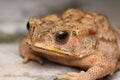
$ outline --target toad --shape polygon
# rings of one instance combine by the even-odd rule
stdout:
[[[112,75],[115,71],[120,69],[120,35],[120,29],[118,28],[113,28],[110,23],[108,19],[108,18],[101,14],[94,12],[87,11],[76,9],[70,9],[61,14],[52,14],[45,17],[39,18],[33,18],[35,17],[30,18],[27,24],[28,34],[21,40],[20,45],[20,52],[21,56],[24,58],[24,63],[26,63],[31,60],[33,60],[38,61],[41,65],[43,62],[41,57],[43,57],[51,61],[65,65],[76,67],[83,69],[87,70],[86,71],[74,72],[70,72],[67,74],[62,75],[58,76],[59,79],[72,80],[95,80],[103,77],[107,75]]]

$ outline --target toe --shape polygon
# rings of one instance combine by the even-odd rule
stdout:
[[[26,64],[29,62],[29,58],[25,57],[24,58],[24,59],[23,63]]]
[[[62,74],[64,75],[59,75],[57,78],[59,79],[57,80],[66,79],[68,75]]]
[[[79,74],[80,73],[72,72],[68,72],[70,73],[66,73],[70,76],[78,76]]]

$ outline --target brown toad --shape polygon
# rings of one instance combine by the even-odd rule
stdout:
[[[41,57],[43,57],[51,61],[62,64],[70,66],[78,67],[84,69],[88,70],[86,71],[82,71],[78,73],[74,72],[68,73],[69,74],[59,76],[59,78],[63,78],[66,80],[95,80],[105,76],[109,74],[111,74],[120,68],[120,63],[119,59],[120,55],[120,29],[118,28],[112,28],[108,20],[105,16],[102,15],[97,13],[91,12],[75,9],[70,9],[60,15],[55,14],[44,17],[39,19],[37,18],[30,18],[28,23],[27,26],[29,32],[28,33],[22,40],[20,44],[20,52],[23,58],[24,58],[24,62],[26,63],[30,60],[35,60],[41,63],[43,63]]]

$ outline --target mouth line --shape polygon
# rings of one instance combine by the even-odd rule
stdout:
[[[38,50],[42,50],[40,52],[51,54],[60,55],[72,56],[72,55],[61,52],[60,52],[53,50],[48,49],[41,47],[34,46],[28,43],[27,43],[30,47]]]
[[[60,54],[69,55],[61,52],[60,52],[48,49],[42,48],[43,47],[39,47],[33,46],[36,48],[44,50],[50,52],[58,53]]]

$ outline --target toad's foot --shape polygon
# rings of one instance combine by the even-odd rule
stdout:
[[[39,57],[41,56],[36,55],[36,52],[31,49],[27,44],[26,42],[26,38],[22,39],[22,40],[20,44],[20,54],[24,59],[23,63],[27,63],[31,60],[33,60],[37,61],[41,64],[43,64],[43,62],[41,58]]]
[[[89,67],[87,71],[85,72],[83,71],[79,73],[72,72],[71,74],[71,72],[65,75],[62,75],[58,77],[58,79],[62,80],[60,79],[65,80],[94,80],[104,77],[104,76],[110,74],[111,72],[112,74],[115,68],[115,64],[111,64],[111,66],[109,62],[104,59],[107,59],[101,56],[95,55],[91,55],[87,57],[86,56],[86,60],[84,57],[83,61],[85,62],[85,60],[89,63],[90,63],[89,65]],[[92,61],[92,63],[94,59],[95,60],[93,64],[91,64],[90,62]],[[79,62],[80,64],[80,61]]]
[[[40,63],[41,64],[43,64],[43,60],[39,57],[34,54],[30,53],[27,55],[23,56],[24,58],[23,64],[24,62],[25,64],[29,62],[30,60],[34,60]]]
[[[83,71],[79,72],[81,73],[74,72],[70,72],[66,74],[58,76],[58,80],[89,80],[87,76],[86,77],[86,73]]]

